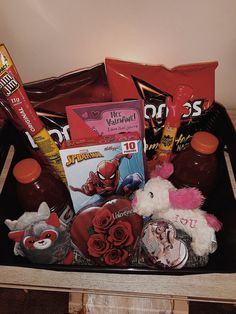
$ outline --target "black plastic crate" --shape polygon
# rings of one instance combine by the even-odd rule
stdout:
[[[2,129],[0,135],[0,170],[3,170],[6,159],[10,146],[14,146],[15,151],[7,177],[0,196],[0,233],[1,239],[0,246],[1,250],[0,259],[0,265],[31,267],[32,268],[40,268],[56,270],[96,272],[128,273],[161,274],[166,274],[177,275],[207,273],[217,272],[220,273],[236,273],[236,202],[227,164],[228,159],[233,170],[232,176],[236,177],[236,135],[234,127],[225,109],[222,105],[215,103],[206,123],[204,130],[209,131],[216,135],[220,142],[219,148],[217,152],[219,161],[219,178],[216,186],[213,192],[207,199],[203,207],[207,211],[216,215],[223,222],[223,229],[216,234],[218,245],[216,252],[210,255],[208,264],[204,267],[198,268],[184,268],[179,270],[165,269],[154,269],[139,267],[122,268],[106,267],[98,267],[74,265],[69,266],[61,265],[44,265],[32,264],[22,257],[14,255],[13,250],[14,243],[7,236],[9,230],[4,223],[5,218],[16,219],[21,215],[15,194],[15,181],[12,174],[13,167],[20,159],[31,156],[30,155],[19,135],[18,131],[10,124],[6,124]]]

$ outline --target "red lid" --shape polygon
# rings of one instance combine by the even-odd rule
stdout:
[[[200,131],[201,132],[196,132],[193,136],[191,141],[191,145],[193,149],[203,154],[211,154],[215,152],[218,146],[219,142],[216,136],[208,132]]]
[[[30,183],[37,179],[41,173],[42,169],[40,165],[36,160],[31,158],[27,158],[27,159],[22,160],[15,165],[13,169],[13,174],[17,181],[24,184]]]

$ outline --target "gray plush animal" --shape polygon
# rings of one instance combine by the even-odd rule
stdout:
[[[49,264],[58,263],[71,264],[73,261],[73,254],[71,248],[71,242],[70,235],[65,225],[61,223],[56,213],[51,213],[47,203],[43,202],[39,207],[38,212],[26,212],[17,220],[12,221],[8,219],[5,220],[5,223],[11,231],[9,232],[8,237],[16,242],[15,244],[14,251],[15,255],[21,255],[27,257],[31,262],[41,264]]]

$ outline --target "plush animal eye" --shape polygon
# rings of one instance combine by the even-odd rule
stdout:
[[[43,239],[52,239],[50,240],[55,241],[57,239],[58,235],[58,233],[54,230],[45,230],[45,231],[41,233],[40,237],[41,241]]]
[[[29,249],[33,248],[33,244],[38,240],[34,237],[32,236],[28,236],[24,238],[23,243],[25,247]]]
[[[153,198],[154,196],[153,192],[149,192],[150,197]]]

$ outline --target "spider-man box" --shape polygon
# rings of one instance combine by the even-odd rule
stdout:
[[[79,211],[91,204],[97,204],[115,195],[124,196],[132,199],[133,192],[144,185],[145,179],[143,149],[143,143],[137,133],[127,133],[108,136],[90,138],[76,141],[65,141],[62,146],[60,153],[68,184],[75,212]]]

